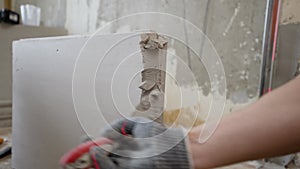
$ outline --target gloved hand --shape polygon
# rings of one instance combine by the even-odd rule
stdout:
[[[90,153],[95,162],[94,167],[104,169],[176,169],[188,169],[192,168],[187,148],[187,143],[182,129],[168,129],[159,123],[153,122],[143,118],[135,118],[130,120],[124,119],[116,122],[112,124],[112,128],[105,130],[103,136],[113,141],[114,143],[111,153],[99,147],[91,147]]]

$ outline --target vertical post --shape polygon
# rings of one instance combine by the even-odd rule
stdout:
[[[272,26],[272,17],[274,2],[274,0],[267,0],[265,16],[265,21],[263,37],[262,46],[262,57],[261,66],[260,83],[259,96],[261,96],[264,94],[266,87],[266,82],[267,78],[266,77],[268,73],[267,72],[267,66],[268,58],[270,54],[271,44],[271,36],[272,30],[271,32]]]
[[[273,32],[272,30],[273,36],[273,46],[271,55],[272,55],[271,65],[270,72],[269,84],[268,88],[268,92],[271,92],[273,87],[273,81],[274,71],[275,63],[275,59],[277,52],[277,43],[278,35],[279,23],[280,17],[281,5],[282,1],[280,0],[276,0],[276,2],[274,6],[273,19]]]

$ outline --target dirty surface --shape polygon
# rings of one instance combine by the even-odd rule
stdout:
[[[2,159],[0,159],[0,169],[12,169],[11,166],[11,155],[9,155]],[[6,138],[10,144],[11,142],[11,128],[0,128],[0,136]],[[0,149],[2,146],[4,145],[0,145]],[[2,143],[5,144],[7,143]]]
[[[266,0],[257,1],[253,0],[248,1],[240,0],[193,0],[189,1],[185,0],[176,0],[172,1],[168,0],[158,1],[134,0],[131,4],[124,0],[104,0],[98,4],[90,5],[85,3],[87,11],[96,15],[98,19],[92,19],[88,20],[88,26],[80,31],[92,32],[104,25],[117,18],[139,12],[150,12],[165,13],[183,18],[195,25],[198,28],[207,36],[208,40],[204,41],[191,41],[192,37],[198,32],[191,32],[185,24],[179,23],[175,25],[168,25],[166,28],[170,34],[177,31],[185,37],[189,44],[185,44],[175,39],[171,39],[168,48],[174,48],[174,54],[182,59],[191,69],[196,77],[199,88],[202,92],[203,96],[208,96],[211,91],[211,84],[205,67],[197,55],[199,53],[201,58],[204,54],[202,50],[192,51],[187,47],[191,44],[195,44],[200,47],[211,41],[219,55],[224,66],[226,77],[217,77],[227,81],[227,97],[234,104],[230,105],[226,105],[229,111],[237,104],[249,104],[253,99],[257,99],[259,83],[262,39],[264,23]],[[145,24],[149,22],[153,25],[158,25],[164,21],[158,19],[149,18],[142,20],[138,20],[132,21],[138,25],[133,27],[127,23],[118,22],[110,28],[110,33],[121,32],[129,32],[137,30]],[[67,27],[69,27],[72,33],[82,33],[75,29],[76,25],[68,24]],[[177,68],[177,75],[181,77],[182,68]],[[74,3],[66,4],[75,7],[82,5]],[[189,80],[183,79],[186,85],[190,84]],[[71,17],[66,20],[72,20]]]
[[[283,0],[282,8],[282,12],[280,20],[281,25],[292,24],[300,23],[300,16],[299,9],[300,1],[298,0]]]

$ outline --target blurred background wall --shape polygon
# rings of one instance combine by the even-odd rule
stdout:
[[[186,19],[203,31],[216,49],[224,65],[226,77],[219,77],[227,79],[227,93],[228,103],[225,112],[229,112],[241,106],[247,105],[257,99],[258,93],[260,71],[263,27],[264,23],[266,0],[170,0],[83,0],[13,0],[13,9],[18,12],[21,4],[32,4],[41,8],[41,25],[48,27],[57,27],[66,28],[69,34],[89,34],[113,20],[124,16],[138,12],[159,12],[171,14]],[[184,45],[176,41],[170,44],[173,53],[179,56],[182,60],[188,64],[193,72],[196,76],[199,89],[204,97],[210,97],[211,86],[207,72],[204,65],[199,60],[196,54],[192,52]],[[300,17],[296,4],[300,3],[298,0],[284,0],[281,22],[282,27],[287,27],[292,24],[296,32],[299,28],[294,25],[299,23]],[[109,30],[111,33],[120,32],[126,32],[138,29],[138,27],[123,24],[117,24]],[[184,24],[169,25],[177,30],[182,30],[182,34],[189,40],[189,36],[193,36],[193,32],[186,32]],[[145,22],[141,20],[136,20],[134,25],[141,25]],[[190,41],[189,43],[198,45],[200,46],[204,42],[194,42]],[[189,85],[189,79],[183,79],[185,84]],[[180,66],[175,72],[180,75]],[[0,5],[3,5],[4,0],[0,0]],[[154,19],[153,24],[156,24]]]

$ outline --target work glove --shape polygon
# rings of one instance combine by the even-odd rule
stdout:
[[[158,123],[142,118],[134,118],[129,120],[125,119],[119,120],[112,124],[111,128],[104,131],[102,136],[109,139],[113,142],[111,151],[107,151],[100,147],[97,146],[91,147],[90,154],[94,160],[94,167],[104,169],[192,169],[187,146],[187,141],[184,136],[184,133],[182,129],[168,129],[164,126]]]

